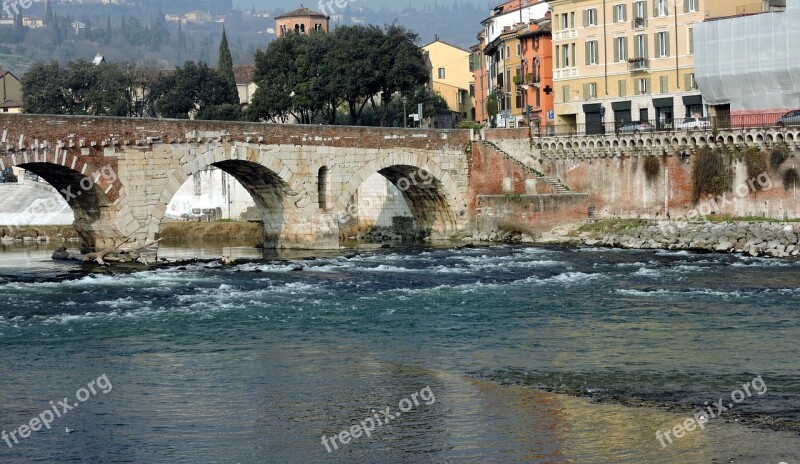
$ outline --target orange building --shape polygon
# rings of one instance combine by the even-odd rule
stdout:
[[[530,21],[527,26],[528,31],[517,35],[521,45],[523,57],[522,63],[523,73],[520,86],[524,91],[524,98],[523,107],[526,111],[529,105],[531,114],[527,116],[533,127],[539,127],[541,135],[547,133],[548,126],[553,127],[555,122],[554,107],[553,64],[553,53],[550,16],[549,12],[544,19]]]
[[[473,100],[472,120],[483,123],[487,122],[489,118],[486,107],[487,99],[488,84],[485,65],[485,59],[483,53],[484,34],[483,31],[477,35],[478,43],[470,48],[470,70],[473,74],[473,82],[470,86],[470,95]]]
[[[279,38],[289,32],[301,33],[306,34],[312,31],[322,31],[327,33],[329,30],[329,17],[323,14],[301,6],[301,8],[292,11],[275,17],[276,25],[276,33]]]

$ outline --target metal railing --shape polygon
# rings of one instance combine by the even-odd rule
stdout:
[[[632,72],[636,72],[647,71],[649,68],[649,59],[641,57],[637,58],[633,58],[628,61],[628,70]]]
[[[634,18],[632,21],[632,28],[635,29],[643,29],[647,27],[647,18],[641,17],[639,18]]]
[[[707,123],[689,123],[686,118],[677,118],[673,120],[653,120],[628,123],[620,122],[613,122],[548,125],[542,136],[568,137],[594,135],[606,135],[617,136],[655,133],[686,132],[709,133],[719,130],[737,130],[779,128],[794,126],[800,126],[800,118],[796,117],[783,124],[778,123],[784,113],[766,113],[764,114],[721,116],[707,118]]]

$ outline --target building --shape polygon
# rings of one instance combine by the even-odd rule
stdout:
[[[20,80],[9,71],[0,71],[0,110],[4,113],[20,113],[22,108],[22,86]]]
[[[478,43],[470,48],[470,70],[473,74],[473,81],[470,85],[470,94],[473,104],[473,111],[472,120],[477,122],[486,123],[489,119],[487,111],[488,84],[485,63],[485,56],[483,53],[484,32],[482,31],[477,35]]]
[[[434,41],[421,47],[424,53],[426,53],[431,67],[431,88],[443,97],[451,111],[458,113],[458,119],[473,119],[473,104],[470,95],[470,85],[474,79],[470,69],[470,52],[440,40],[437,35]]]
[[[34,29],[38,28],[45,27],[44,19],[38,17],[28,16],[24,16],[22,19],[23,26]]]
[[[257,85],[254,81],[254,77],[255,65],[238,65],[233,67],[234,75],[240,102],[242,106],[249,105],[252,101],[253,95],[257,89]]]
[[[551,131],[555,122],[554,105],[553,70],[553,53],[550,16],[548,14],[544,19],[530,21],[526,30],[518,35],[522,51],[522,80],[519,87],[523,90],[524,117],[531,122],[531,126],[539,128],[539,134],[545,134]]]
[[[319,31],[328,32],[330,18],[323,14],[301,6],[301,8],[292,11],[275,17],[277,37],[281,37],[288,32],[293,31],[297,33],[309,33],[312,31]]]
[[[556,129],[560,131],[596,134],[612,132],[626,122],[649,121],[658,129],[672,129],[675,119],[705,115],[703,102],[695,77],[695,51],[694,28],[706,19],[731,15],[750,4],[754,0],[552,0],[552,36],[554,51],[554,72]]]
[[[532,0],[510,0],[494,8],[491,15],[482,21],[483,31],[478,37],[481,43],[472,47],[475,93],[483,98],[476,98],[476,105],[481,106],[475,113],[481,122],[493,123],[498,127],[516,127],[526,121],[523,101],[526,97],[526,89],[520,86],[524,79],[522,50],[519,35],[528,32],[528,23],[545,18],[549,10],[548,2]],[[496,105],[497,109],[495,120],[491,122],[490,108]]]
[[[796,26],[800,21],[800,4],[796,1],[789,2],[785,12],[779,11],[787,6],[785,1],[772,1],[764,1],[762,8],[765,14],[755,14],[748,10],[746,15],[703,22],[696,27],[697,49],[697,61],[696,78],[711,115],[723,122],[730,116],[746,124],[746,119],[737,116],[757,115],[765,119],[761,121],[747,117],[753,123],[775,122],[780,115],[790,110],[800,108],[800,80],[796,78],[800,73],[800,48],[793,44],[800,44],[800,30]]]

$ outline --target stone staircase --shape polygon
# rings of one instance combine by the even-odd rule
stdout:
[[[527,172],[533,175],[550,186],[556,194],[562,194],[571,193],[570,189],[559,180],[553,177],[544,175],[544,174],[514,157],[508,153],[491,141],[485,140],[482,142],[484,146],[497,152],[506,159],[510,160],[522,168]]]

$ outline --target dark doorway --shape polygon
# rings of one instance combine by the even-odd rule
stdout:
[[[586,123],[586,135],[598,135],[606,133],[605,132],[603,124],[602,104],[588,104],[583,106]]]

